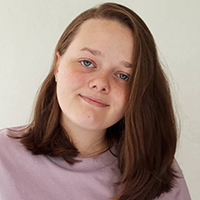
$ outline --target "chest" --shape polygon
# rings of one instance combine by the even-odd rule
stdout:
[[[117,190],[114,184],[118,179],[115,169],[111,166],[106,167],[101,169],[90,171],[75,171],[64,168],[52,163],[47,160],[41,161],[37,163],[36,161],[25,163],[13,163],[8,166],[4,166],[3,171],[1,175],[0,186],[0,196],[4,200],[33,200],[37,199],[50,200],[61,200],[65,199],[74,200],[80,199],[85,200],[97,200],[108,199],[116,194]]]

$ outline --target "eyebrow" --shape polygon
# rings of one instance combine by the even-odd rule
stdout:
[[[102,53],[100,51],[86,47],[85,47],[80,50],[82,51],[89,51],[91,54],[96,55],[102,55]]]
[[[96,56],[96,55],[103,56],[103,54],[98,50],[93,49],[86,47],[85,47],[80,50],[82,51],[87,51]],[[127,68],[132,68],[132,64],[124,60],[123,60],[119,62],[121,63],[121,64]]]
[[[132,64],[126,61],[122,60],[121,63],[127,68],[132,68],[134,66]]]

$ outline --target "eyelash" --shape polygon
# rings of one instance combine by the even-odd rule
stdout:
[[[80,63],[84,66],[89,68],[94,67],[96,66],[90,61],[88,60],[81,60]],[[118,73],[117,76],[118,77],[123,81],[128,81],[129,80],[129,76],[123,73]],[[87,61],[87,65],[86,63]],[[124,77],[125,75],[125,79]],[[90,66],[91,65],[93,66]]]
[[[120,73],[116,75],[118,76],[116,77],[118,77],[122,80],[124,81],[128,81],[129,80],[129,76],[125,74],[121,73]],[[122,76],[120,75],[125,76],[125,79],[119,76]]]
[[[93,63],[91,61],[85,60],[81,60],[80,62],[83,66],[87,67],[91,67],[86,64],[84,63],[86,62],[90,63],[90,66],[92,63],[93,66],[92,67],[94,67]]]

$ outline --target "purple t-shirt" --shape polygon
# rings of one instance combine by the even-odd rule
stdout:
[[[19,140],[11,138],[7,136],[11,132],[7,129],[0,130],[0,200],[65,200],[63,199],[72,200],[108,200],[117,193],[118,189],[113,184],[119,180],[120,175],[117,158],[108,151],[97,157],[85,158],[81,158],[82,162],[76,163],[72,166],[61,158],[42,155],[34,155],[21,144]],[[184,178],[179,178],[176,185],[171,192],[162,195],[159,200],[191,200]],[[182,173],[176,161],[175,160],[174,166],[180,173],[182,176]]]

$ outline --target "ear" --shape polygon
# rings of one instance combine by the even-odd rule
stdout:
[[[60,54],[57,50],[55,57],[55,67],[54,72],[55,80],[57,83],[57,77],[59,64],[60,58]]]

